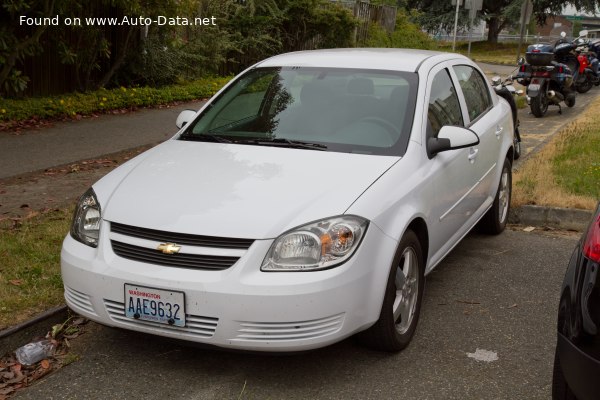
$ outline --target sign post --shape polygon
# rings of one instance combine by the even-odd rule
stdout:
[[[465,0],[465,9],[469,9],[470,24],[469,28],[468,51],[467,57],[470,57],[471,47],[471,43],[472,29],[475,17],[476,17],[477,11],[481,10],[482,6],[483,0]]]
[[[455,51],[456,44],[457,28],[458,22],[459,6],[461,5],[462,1],[463,0],[452,0],[452,5],[456,4],[455,19],[454,27],[453,42],[452,50]]]
[[[531,0],[524,0],[521,9],[520,30],[520,34],[517,52],[517,56],[516,59],[518,63],[521,52],[522,43],[526,25],[530,22],[531,17],[533,9],[533,5]]]

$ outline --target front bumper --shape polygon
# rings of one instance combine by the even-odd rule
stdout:
[[[591,357],[582,351],[564,336],[559,331],[557,341],[557,348],[560,361],[565,379],[569,387],[579,400],[592,400],[597,399],[600,392],[600,380],[597,378],[600,377],[600,360]]]
[[[371,224],[359,248],[350,260],[342,265],[328,270],[309,272],[260,272],[260,265],[273,240],[257,240],[233,266],[223,271],[209,271],[159,266],[121,258],[112,251],[108,229],[102,229],[99,247],[95,249],[84,245],[67,236],[64,241],[61,256],[62,275],[65,288],[65,298],[69,308],[94,321],[106,325],[174,338],[243,350],[274,351],[298,351],[322,347],[336,342],[370,326],[378,319],[390,266],[398,243]],[[124,287],[125,283],[161,289],[183,291],[185,295],[186,326],[177,327],[126,318],[124,311]]]

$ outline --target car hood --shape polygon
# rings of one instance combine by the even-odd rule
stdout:
[[[260,146],[180,141],[170,140],[158,146],[110,174],[94,186],[103,209],[103,218],[108,221],[153,229],[202,235],[258,239],[274,238],[289,229],[319,219],[342,214],[374,181],[397,161],[399,157],[379,156]]]

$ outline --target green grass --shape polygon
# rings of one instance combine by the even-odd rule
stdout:
[[[84,93],[75,93],[52,97],[17,99],[0,99],[0,122],[14,122],[35,119],[39,120],[57,118],[67,118],[79,115],[86,115],[118,109],[126,109],[134,107],[159,105],[180,101],[187,101],[210,97],[229,81],[232,77],[212,77],[197,80],[183,84],[173,85],[157,88],[149,87],[127,88],[123,87],[109,90],[105,89]]]
[[[516,43],[500,43],[492,44],[485,41],[476,41],[471,43],[471,52],[470,57],[476,61],[497,64],[512,65],[516,65],[516,55],[518,44]],[[462,54],[467,55],[468,51],[468,42],[457,42],[455,52]],[[438,46],[440,51],[452,52],[452,42],[440,42]],[[522,56],[527,45],[523,44],[521,48]]]
[[[32,218],[16,224],[10,220],[0,221],[0,329],[19,323],[38,313],[63,303],[63,287],[60,272],[60,254],[62,242],[69,229],[72,214],[71,210],[61,210]]]
[[[576,194],[600,199],[600,157],[600,128],[594,124],[591,126],[585,126],[575,135],[563,143],[558,153],[552,160],[553,172],[556,178],[557,184],[569,192]]]

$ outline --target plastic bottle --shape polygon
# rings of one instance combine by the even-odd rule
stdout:
[[[49,340],[46,339],[38,341],[29,343],[17,349],[15,353],[18,361],[22,364],[27,365],[32,365],[36,363],[41,360],[50,356],[54,353],[55,345]]]

